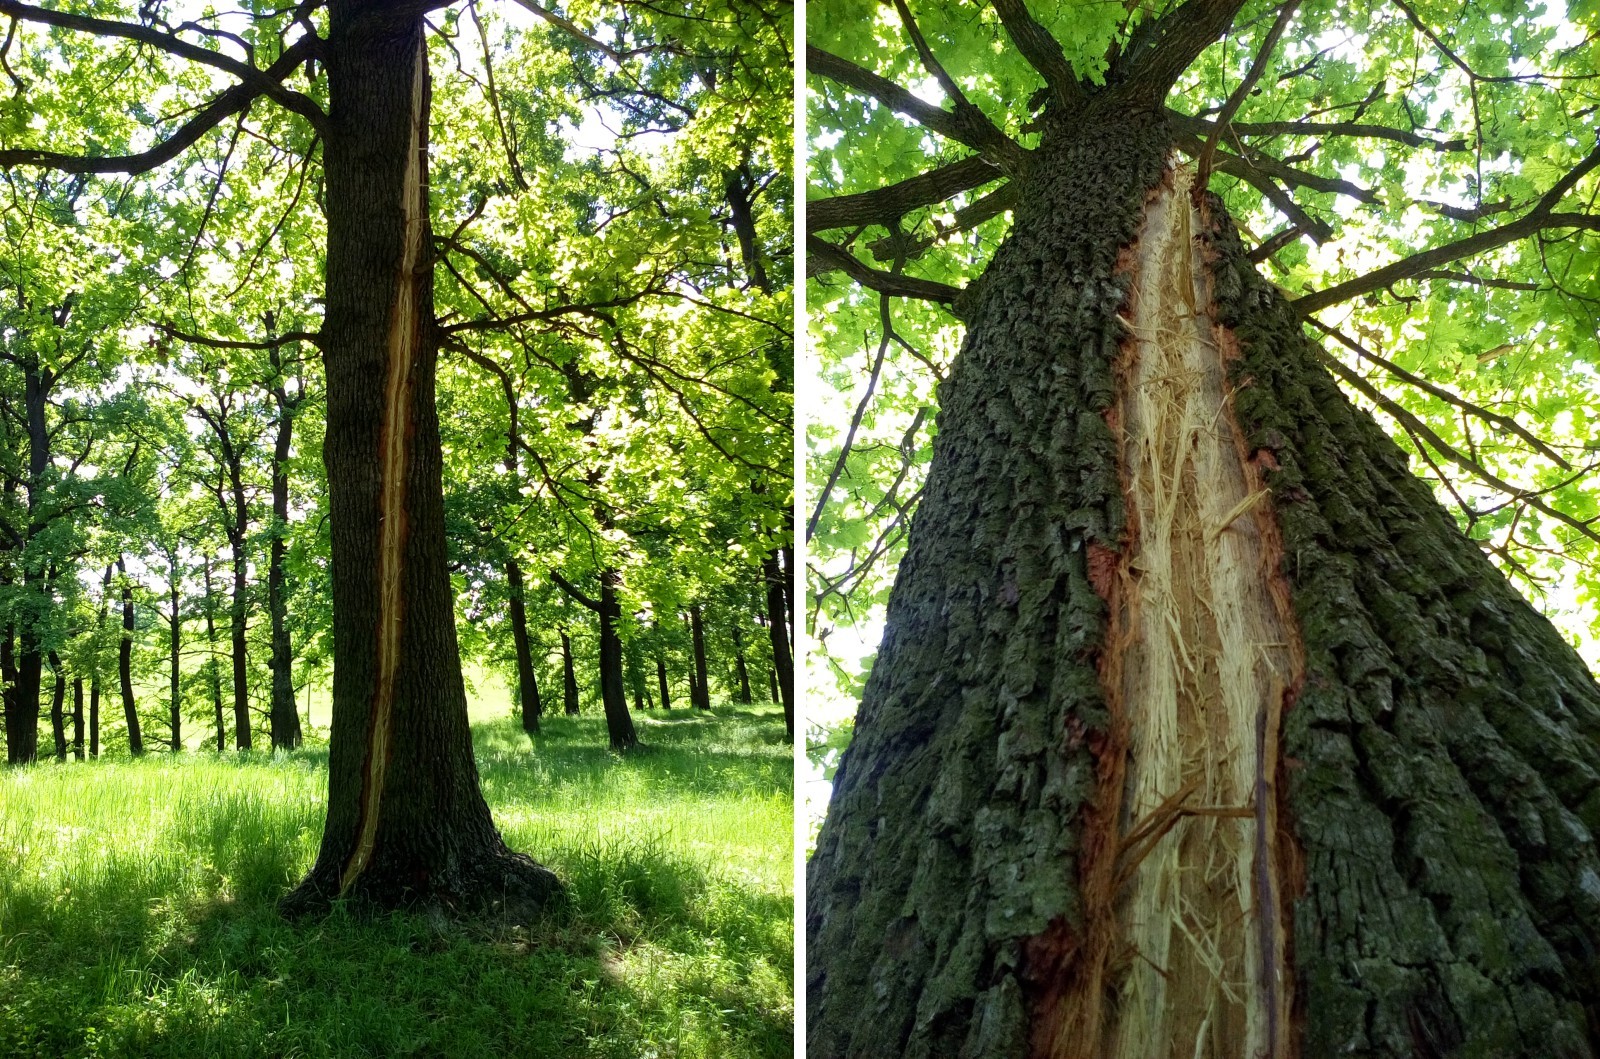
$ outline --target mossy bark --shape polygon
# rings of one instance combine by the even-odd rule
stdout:
[[[808,873],[808,1055],[1009,1057],[1060,1053],[1047,1030],[1071,1001],[1091,937],[1083,885],[1119,840],[1104,818],[1107,776],[1128,745],[1118,737],[1100,668],[1110,645],[1104,577],[1129,547],[1114,409],[1128,287],[1118,256],[1136,240],[1146,199],[1165,177],[1172,134],[1156,113],[1095,105],[1046,131],[1020,192],[1013,230],[963,307],[969,334],[940,396],[939,431],[927,487],[889,606],[887,627]],[[1236,425],[1269,490],[1282,542],[1282,569],[1303,649],[1303,675],[1281,714],[1278,809],[1303,867],[1285,897],[1295,1005],[1280,1056],[1592,1056],[1600,1046],[1600,691],[1563,638],[1513,590],[1411,473],[1399,448],[1336,388],[1290,306],[1251,267],[1217,199],[1202,197],[1200,240],[1215,296],[1209,314],[1238,344],[1228,366]]]

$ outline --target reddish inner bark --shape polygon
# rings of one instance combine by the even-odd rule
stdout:
[[[1178,171],[1152,194],[1138,241],[1123,252],[1118,269],[1132,277],[1117,403],[1106,419],[1121,438],[1121,472],[1130,520],[1124,549],[1091,556],[1091,579],[1112,613],[1099,671],[1112,716],[1109,736],[1097,752],[1099,793],[1085,826],[1082,867],[1083,937],[1053,929],[1032,948],[1029,962],[1038,966],[1047,947],[1064,973],[1035,1026],[1034,1053],[1041,1056],[1183,1059],[1291,1056],[1288,903],[1294,883],[1292,841],[1278,815],[1279,723],[1303,667],[1287,589],[1280,572],[1282,547],[1269,495],[1232,416],[1226,363],[1239,354],[1233,336],[1211,318],[1208,274],[1187,172]]]

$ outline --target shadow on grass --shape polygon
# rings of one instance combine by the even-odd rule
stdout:
[[[320,921],[290,924],[277,915],[274,902],[308,868],[321,828],[325,749],[285,756],[228,755],[203,761],[133,763],[101,776],[139,794],[102,808],[101,835],[83,831],[0,879],[0,1056],[598,1056],[787,1056],[792,1052],[792,902],[786,893],[722,858],[651,837],[558,843],[546,852],[570,892],[565,911],[525,925],[412,913],[363,915],[342,907]],[[477,731],[486,789],[495,808],[536,796],[542,783],[563,791],[592,782],[602,791],[641,776],[672,813],[693,814],[708,796],[788,789],[787,755],[744,729],[771,722],[736,710],[719,725],[700,717],[670,725],[703,741],[702,750],[665,737],[627,757],[608,753],[599,719],[554,726],[536,748],[511,724]],[[76,788],[52,804],[64,815]],[[542,814],[560,813],[546,791]],[[62,770],[37,782],[58,782],[74,773]]]

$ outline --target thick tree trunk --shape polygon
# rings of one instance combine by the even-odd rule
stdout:
[[[384,906],[420,900],[461,906],[532,905],[550,899],[561,887],[550,872],[504,846],[478,785],[453,615],[442,507],[441,464],[434,384],[438,337],[432,313],[432,251],[427,204],[428,75],[421,5],[331,0],[325,58],[331,104],[330,129],[324,142],[328,231],[323,349],[327,380],[327,430],[324,448],[331,506],[335,656],[327,820],[316,864],[284,906],[291,914],[321,908],[338,895],[358,896]]]
[[[752,704],[753,700],[747,663],[743,647],[742,635],[736,620],[731,629],[731,636],[735,653],[735,671],[739,689],[738,693],[740,703],[747,705]]]
[[[579,711],[579,696],[570,637],[563,629],[561,633],[564,683],[564,712],[568,715],[577,715]]]
[[[621,616],[618,594],[619,577],[616,571],[608,568],[600,572],[601,589],[599,614],[600,636],[600,673],[602,701],[608,729],[609,745],[613,750],[626,751],[637,744],[636,730],[627,706],[624,684],[622,649],[618,628]]]
[[[768,628],[779,694],[784,710],[786,729],[792,739],[794,733],[794,712],[793,665],[786,605],[787,588],[780,562],[778,550],[772,550],[763,558],[763,569]]]
[[[181,729],[181,587],[178,575],[176,556],[170,556],[172,563],[169,591],[169,708],[170,748],[173,753],[181,752],[183,747]]]
[[[664,658],[658,654],[656,658],[656,669],[660,699],[663,710],[670,710],[671,706],[668,677]]]
[[[539,732],[539,720],[542,708],[533,662],[531,645],[527,625],[523,577],[519,562],[514,557],[505,563],[509,600],[509,606],[518,675],[518,700],[522,726],[529,735]]]
[[[271,652],[269,662],[272,679],[269,725],[271,744],[274,749],[295,749],[301,744],[302,735],[293,683],[293,651],[287,624],[287,591],[285,566],[289,492],[288,463],[291,452],[295,411],[280,382],[275,394],[278,406],[278,425],[272,461],[272,535],[269,549],[268,604],[271,633]]]
[[[207,647],[206,675],[213,706],[216,735],[216,749],[220,753],[226,750],[227,733],[217,651],[217,641],[215,623],[215,599],[212,579],[210,558],[206,557],[203,562],[205,597],[205,611]]]
[[[121,699],[128,733],[130,752],[133,756],[140,756],[144,751],[140,721],[135,704],[131,672],[131,655],[135,626],[135,614],[130,582],[126,579],[126,566],[124,558],[119,556],[115,566],[123,578],[120,594],[122,607],[121,635],[119,640],[118,669]]]
[[[72,751],[75,759],[81,761],[85,759],[85,726],[83,678],[77,675],[73,681],[73,696],[72,719],[73,730],[72,741]]]
[[[65,677],[58,654],[53,650],[48,653],[54,680],[51,711],[51,720],[56,760],[65,761],[67,752],[67,743],[65,733],[65,718],[64,711],[66,684]]]
[[[705,647],[703,611],[702,607],[697,604],[690,609],[690,620],[694,665],[696,696],[694,704],[699,709],[710,710],[709,686]]]
[[[890,604],[885,635],[808,874],[808,1051],[824,1056],[1280,1057],[1594,1056],[1600,1041],[1600,691],[1573,652],[1458,530],[1391,441],[1335,388],[1290,306],[1251,267],[1216,198],[1190,196],[1166,164],[1170,135],[1154,114],[1088,109],[1046,135],[1021,191],[1013,230],[980,283],[963,349],[943,389],[934,461]]]

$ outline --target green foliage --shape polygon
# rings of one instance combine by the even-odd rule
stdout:
[[[339,910],[323,921],[291,925],[272,906],[312,862],[326,785],[325,754],[169,758],[23,768],[0,775],[0,1054],[53,1056],[344,1056],[360,1054],[781,1057],[793,1051],[791,762],[780,713],[765,707],[641,720],[645,749],[624,759],[606,752],[599,718],[548,718],[536,748],[508,721],[475,729],[485,797],[511,845],[533,852],[561,876],[571,895],[567,910],[532,924],[458,923],[406,913],[364,921]]]

